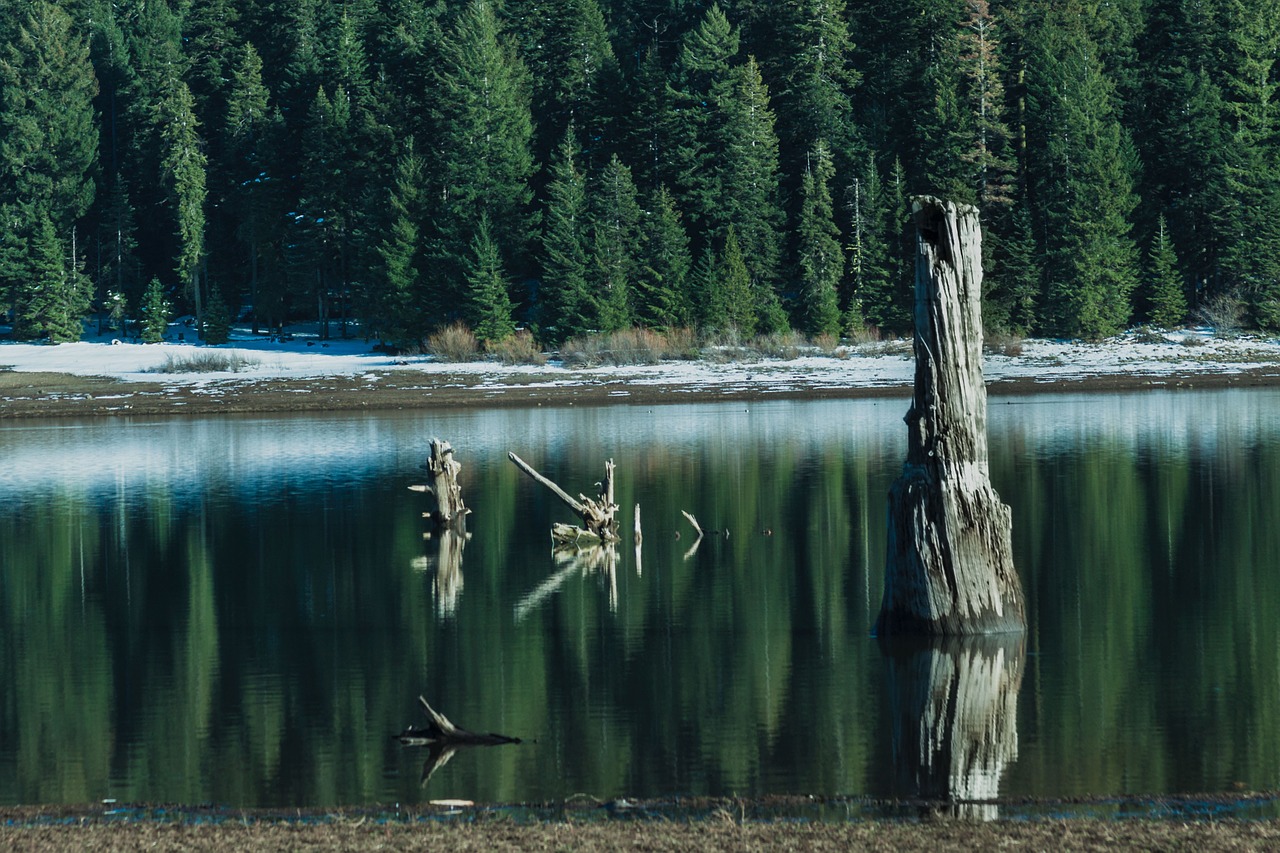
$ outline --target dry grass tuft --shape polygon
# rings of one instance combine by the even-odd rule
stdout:
[[[464,323],[458,322],[446,327],[428,338],[426,349],[430,354],[443,361],[456,362],[466,362],[478,360],[480,353],[480,347],[474,334]]]

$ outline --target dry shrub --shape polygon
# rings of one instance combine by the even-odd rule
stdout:
[[[671,359],[688,360],[697,359],[700,355],[696,331],[689,327],[679,327],[666,330],[663,334],[666,342],[666,357]]]
[[[1212,328],[1217,337],[1235,337],[1242,329],[1245,312],[1245,303],[1235,291],[1216,295],[1202,303],[1195,314],[1203,324]]]
[[[235,352],[203,351],[187,355],[177,356],[167,353],[166,362],[153,368],[146,372],[169,374],[221,372],[240,372],[256,367],[260,364],[259,360],[247,357]]]
[[[850,343],[854,346],[879,342],[884,338],[878,326],[864,325],[856,326],[849,328],[847,336]]]
[[[826,334],[821,334],[812,339],[811,344],[824,355],[838,355],[839,343],[838,339],[834,335]]]
[[[497,358],[506,365],[528,364],[541,365],[547,361],[547,357],[532,335],[528,330],[519,330],[500,341],[485,343],[485,349],[486,353]]]
[[[476,337],[464,323],[458,322],[442,329],[429,337],[427,343],[427,351],[440,360],[452,362],[464,362],[477,360],[480,350]]]
[[[788,360],[797,358],[808,345],[803,336],[793,331],[787,331],[758,336],[750,343],[750,349],[761,357]]]
[[[1022,337],[1002,330],[988,332],[984,337],[984,346],[987,351],[997,353],[1011,357],[1021,356],[1023,352],[1024,341]]]
[[[632,328],[604,334],[580,336],[570,339],[563,344],[560,351],[562,361],[568,366],[596,366],[602,364],[621,365],[656,364],[668,357],[668,344],[664,334],[648,329]]]

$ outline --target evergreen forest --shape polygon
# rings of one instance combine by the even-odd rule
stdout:
[[[170,314],[193,314],[211,342],[224,339],[229,316],[267,332],[299,319],[318,320],[323,334],[356,334],[403,349],[456,322],[493,344],[526,327],[547,347],[584,333],[688,327],[748,335],[797,330],[814,338],[909,331],[913,255],[907,216],[913,194],[932,194],[979,206],[984,224],[986,326],[1001,332],[1098,339],[1140,322],[1170,328],[1207,315],[1266,330],[1280,329],[1280,21],[1273,0],[718,0],[0,0],[0,302],[16,339],[79,340],[85,317],[116,324],[128,318],[154,339]]]

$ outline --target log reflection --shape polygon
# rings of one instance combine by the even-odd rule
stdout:
[[[435,530],[422,534],[428,551],[426,556],[415,558],[412,565],[415,571],[434,574],[432,581],[432,590],[437,616],[451,619],[456,613],[463,587],[462,556],[466,544],[472,537],[465,529],[465,523],[456,523],[452,526],[438,526]]]
[[[924,801],[930,812],[987,820],[998,818],[997,800],[1002,775],[1017,757],[1017,701],[1025,660],[1024,635],[1016,634],[923,640],[881,640],[881,649],[888,659],[887,678],[891,709],[895,796]]]
[[[607,589],[610,613],[616,613],[618,604],[617,569],[619,558],[617,547],[611,544],[596,544],[581,548],[557,544],[551,553],[557,569],[556,573],[519,600],[514,609],[515,620],[519,622],[537,609],[571,577],[597,574]]]

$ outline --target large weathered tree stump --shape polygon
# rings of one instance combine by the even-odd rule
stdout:
[[[1011,554],[1011,513],[990,485],[986,428],[986,391],[982,374],[981,241],[978,211],[972,207],[920,196],[912,206],[917,235],[914,348],[916,365],[913,402],[905,418],[908,428],[908,453],[904,470],[890,489],[887,554],[883,603],[875,630],[880,635],[911,633],[944,636],[1019,631],[1025,628],[1023,595]]]

